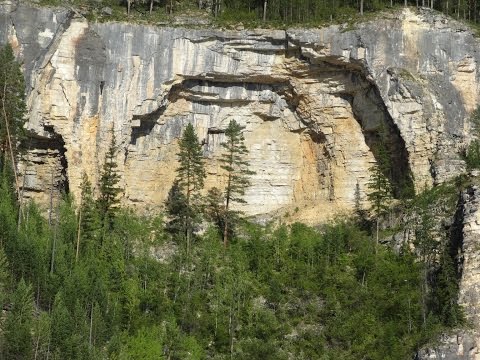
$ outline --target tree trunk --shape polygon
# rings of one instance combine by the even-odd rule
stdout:
[[[228,244],[229,218],[228,220],[229,214],[229,206],[231,194],[231,183],[232,179],[231,178],[231,174],[229,174],[227,184],[225,200],[225,205],[224,222],[224,226],[223,239],[224,247],[227,248]],[[230,161],[230,164],[233,164],[233,156]]]
[[[53,191],[54,175],[53,170],[52,168],[51,178],[51,182],[50,197],[49,210],[49,214],[48,223],[50,227],[52,224],[53,203]]]
[[[81,234],[81,230],[82,214],[82,209],[83,205],[81,201],[79,212],[78,227],[77,236],[76,253],[75,262],[78,262],[79,255],[79,251]]]
[[[266,20],[267,6],[267,0],[264,0],[263,13],[263,22],[267,21]]]
[[[360,15],[363,16],[364,10],[364,0],[360,0]]]
[[[89,345],[92,346],[92,342],[93,326],[93,312],[94,308],[93,301],[91,306],[90,321],[89,338]]]
[[[54,178],[53,169],[52,171],[51,183],[50,196],[50,201],[49,220],[49,224],[50,228],[52,226],[53,216],[53,182]],[[56,246],[56,227],[54,230],[52,247],[51,262],[50,273],[53,273],[54,269],[55,254]]]
[[[10,133],[8,117],[5,108],[6,86],[6,82],[4,85],[2,101],[2,106],[3,114],[7,136],[7,142],[9,149],[12,165],[13,172],[14,174],[15,185],[17,198],[18,200],[19,192],[19,186],[15,160],[13,149],[12,141]]]
[[[223,240],[224,248],[227,248],[228,244],[228,224],[227,215],[225,215],[224,225]]]

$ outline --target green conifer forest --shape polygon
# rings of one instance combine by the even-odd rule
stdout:
[[[394,209],[384,203],[383,194],[390,193],[388,181],[378,170],[371,187],[379,194],[374,215],[358,209],[356,217],[342,218],[315,228],[299,223],[284,225],[281,221],[261,226],[231,207],[246,200],[243,196],[251,176],[240,126],[233,120],[228,127],[221,160],[227,184],[225,189],[204,189],[204,162],[193,126],[187,126],[180,141],[177,177],[166,202],[164,214],[141,216],[120,205],[121,190],[116,163],[116,141],[113,131],[98,185],[84,175],[81,199],[74,199],[66,192],[61,200],[54,199],[48,216],[32,202],[20,201],[15,163],[20,150],[24,103],[21,78],[10,48],[6,47],[0,52],[2,89],[0,93],[0,299],[0,360],[25,359],[116,359],[120,360],[197,359],[379,359],[410,359],[415,351],[441,333],[462,323],[463,314],[455,302],[458,290],[455,256],[448,247],[449,230],[434,227],[438,214],[431,209],[443,208],[454,214],[458,189],[454,183],[438,186],[400,204]],[[385,222],[394,210],[420,220],[411,223],[416,236],[415,251],[408,244],[396,250],[381,241],[403,225]],[[271,3],[269,16],[303,17],[290,11],[290,5]],[[303,14],[315,14],[317,4],[304,3],[304,8],[293,6]],[[256,9],[260,4],[248,2],[224,6]]]
[[[480,7],[475,0],[459,0],[455,1],[443,0],[299,0],[86,0],[69,0],[68,4],[75,7],[88,17],[106,21],[114,19],[121,20],[149,22],[166,21],[176,16],[205,17],[209,18],[221,26],[241,23],[247,26],[271,26],[275,27],[292,26],[310,26],[341,21],[354,21],[361,20],[363,16],[384,10],[407,6],[428,8],[439,11],[454,18],[476,23],[480,20]],[[62,0],[39,0],[42,5],[65,5]],[[105,11],[105,6],[110,9]]]

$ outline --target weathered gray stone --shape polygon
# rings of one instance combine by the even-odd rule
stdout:
[[[103,7],[101,10],[102,14],[109,16],[111,16],[113,14],[113,10],[109,7]]]
[[[420,351],[417,356],[418,360],[436,359],[455,360],[480,360],[480,190],[476,185],[461,193],[462,197],[457,214],[457,219],[460,223],[458,239],[452,239],[458,241],[459,253],[460,279],[458,301],[464,312],[468,326],[464,329],[453,330],[448,334],[443,335],[435,345],[431,345]]]
[[[218,160],[225,127],[232,118],[243,125],[254,175],[242,209],[250,214],[291,213],[290,220],[317,222],[353,207],[356,183],[364,194],[375,155],[373,151],[383,131],[395,165],[393,174],[399,183],[411,171],[416,189],[446,180],[465,168],[458,154],[470,139],[468,115],[476,106],[479,94],[477,41],[467,29],[435,13],[404,10],[379,21],[360,24],[352,31],[338,25],[320,29],[262,30],[229,31],[159,27],[117,23],[90,23],[70,10],[37,8],[10,2],[0,6],[0,41],[12,43],[20,59],[24,61],[28,87],[29,129],[35,136],[47,139],[61,137],[65,148],[59,149],[55,167],[68,165],[64,172],[71,191],[77,196],[83,171],[95,182],[113,128],[122,149],[118,156],[125,204],[150,209],[161,206],[175,175],[177,142],[186,123],[193,123],[204,145],[208,163],[207,187],[223,185]],[[22,171],[36,170],[29,183],[41,184],[49,178],[44,167],[27,158]],[[45,198],[40,191],[30,192],[26,196]]]

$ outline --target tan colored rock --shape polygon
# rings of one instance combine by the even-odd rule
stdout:
[[[249,215],[290,213],[289,219],[317,223],[337,213],[352,210],[356,185],[360,187],[365,207],[369,168],[376,162],[374,150],[383,134],[392,154],[393,176],[398,182],[410,171],[417,191],[454,176],[465,167],[458,154],[470,139],[468,117],[478,99],[478,56],[474,51],[477,41],[457,23],[446,26],[441,16],[429,12],[415,13],[407,9],[383,21],[359,24],[354,31],[345,31],[341,25],[318,29],[230,31],[163,28],[116,23],[91,24],[66,10],[39,9],[21,5],[14,9],[7,6],[0,8],[0,19],[16,18],[0,36],[0,40],[13,42],[26,63],[26,77],[30,87],[28,102],[30,131],[50,152],[32,148],[29,152],[36,158],[47,157],[36,162],[26,159],[21,171],[36,188],[25,186],[25,196],[35,198],[47,205],[49,172],[43,164],[60,169],[54,190],[67,187],[78,198],[82,174],[86,172],[94,184],[97,180],[112,128],[119,142],[118,160],[124,204],[146,210],[161,208],[175,176],[177,143],[185,124],[192,123],[203,143],[208,163],[207,187],[222,186],[223,177],[218,163],[223,137],[222,131],[233,118],[244,126],[250,161],[256,174],[246,195],[247,205],[239,207]],[[28,31],[27,16],[37,17],[39,31]]]

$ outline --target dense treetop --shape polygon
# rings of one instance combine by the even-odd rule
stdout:
[[[293,25],[308,26],[322,25],[333,22],[342,21],[361,21],[363,15],[402,6],[427,7],[444,13],[455,18],[466,20],[476,23],[480,19],[479,14],[480,9],[475,1],[458,0],[453,2],[446,0],[306,0],[135,0],[89,0],[85,1],[75,0],[70,0],[68,4],[76,7],[88,17],[106,21],[112,20],[144,21],[153,23],[174,21],[182,16],[184,22],[192,24],[208,24],[210,20],[219,25],[237,24],[242,23],[246,26],[253,27],[271,26],[280,27]],[[41,4],[48,5],[66,5],[61,0],[41,0]]]

